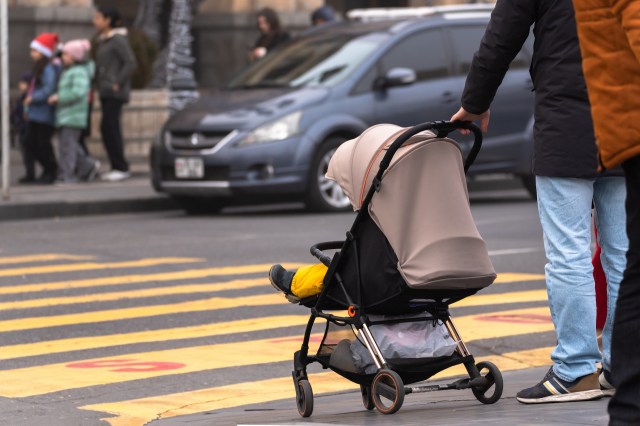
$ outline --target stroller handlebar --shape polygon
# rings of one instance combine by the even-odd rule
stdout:
[[[443,138],[448,136],[448,134],[456,130],[463,129],[470,130],[474,135],[474,143],[465,161],[464,168],[465,174],[475,160],[481,148],[483,138],[481,130],[477,126],[471,122],[455,121],[456,122],[444,121],[436,121],[434,122],[428,122],[417,125],[407,130],[394,141],[380,164],[380,169],[378,175],[380,180],[384,172],[388,167],[397,150],[412,137],[422,132],[429,130],[435,130],[438,138]]]
[[[452,131],[460,129],[466,129],[471,131],[474,135],[474,143],[464,163],[464,172],[466,174],[476,158],[481,148],[483,138],[481,130],[471,122],[455,121],[456,122],[444,121],[434,121],[420,124],[408,129],[395,140],[390,146],[382,160],[377,174],[370,189],[361,206],[362,211],[368,206],[374,193],[379,189],[384,173],[389,166],[397,150],[412,137],[422,132],[429,130],[434,130],[439,138],[447,137]]]

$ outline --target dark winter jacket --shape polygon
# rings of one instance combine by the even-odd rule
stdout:
[[[533,169],[535,175],[553,177],[590,178],[599,176],[597,153],[589,101],[581,65],[581,57],[572,0],[498,0],[478,51],[474,56],[462,99],[462,105],[468,112],[479,114],[488,109],[511,62],[520,50],[529,34],[532,24],[535,38],[533,56],[530,71],[535,92],[534,156]]]
[[[45,67],[39,82],[33,81],[29,94],[32,99],[30,105],[25,108],[29,122],[32,122],[54,126],[55,122],[55,106],[49,104],[48,98],[56,92],[59,75],[61,70],[59,66],[50,62]]]
[[[129,99],[131,87],[131,77],[136,69],[136,60],[128,40],[126,28],[118,28],[111,31],[108,35],[99,37],[95,55],[96,74],[95,79],[96,90],[101,98],[118,99],[127,102]],[[115,92],[113,88],[114,83],[119,85],[119,91]]]

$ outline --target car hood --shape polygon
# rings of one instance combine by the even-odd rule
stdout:
[[[261,89],[222,91],[201,97],[198,101],[190,105],[170,118],[166,125],[166,130],[179,131],[215,130],[226,131],[252,129],[289,113],[297,111],[311,104],[317,103],[326,98],[329,92],[327,88],[307,88],[301,89],[280,88],[276,89]]]

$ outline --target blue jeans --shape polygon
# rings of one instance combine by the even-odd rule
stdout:
[[[596,371],[596,362],[602,361],[604,368],[610,371],[611,340],[613,321],[619,287],[626,264],[627,239],[625,205],[626,191],[624,177],[605,177],[594,179],[555,178],[537,176],[536,180],[539,214],[543,230],[545,250],[548,262],[545,269],[549,305],[558,340],[557,345],[551,355],[554,371],[562,380],[571,381]],[[601,258],[608,285],[608,313],[602,336],[604,357],[600,354],[595,332],[596,317],[595,286],[591,259],[591,215],[592,201],[595,205],[599,240],[602,252]]]

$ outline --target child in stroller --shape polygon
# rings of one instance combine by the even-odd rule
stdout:
[[[471,123],[429,122],[407,129],[388,124],[373,126],[359,137],[340,145],[330,162],[326,176],[337,181],[358,213],[345,241],[321,243],[312,247],[311,252],[322,263],[293,272],[276,265],[271,268],[270,279],[275,288],[285,293],[290,300],[312,309],[300,351],[295,352],[293,377],[298,411],[303,418],[310,416],[313,409],[313,395],[305,367],[315,361],[361,386],[364,406],[390,415],[401,407],[405,394],[450,389],[471,389],[478,400],[488,404],[496,402],[502,394],[502,378],[497,366],[487,362],[476,363],[453,324],[448,309],[449,305],[471,295],[493,283],[496,277],[484,242],[478,232],[470,212],[465,174],[479,152],[482,139],[481,131]],[[453,340],[455,351],[444,356],[418,357],[386,354],[380,349],[381,334],[374,329],[416,323],[439,325]],[[462,363],[470,376],[446,385],[404,386],[422,381],[445,369]],[[372,362],[372,369],[358,369],[345,362],[342,351],[348,342],[352,349],[359,344]],[[461,150],[457,143],[446,136],[455,129],[468,129],[474,133],[475,142],[463,167]],[[316,355],[308,354],[312,328],[317,318],[327,320],[324,336]],[[333,315],[326,310],[346,310],[346,316]],[[332,258],[324,252],[335,251]],[[401,338],[390,346],[402,344]]]

